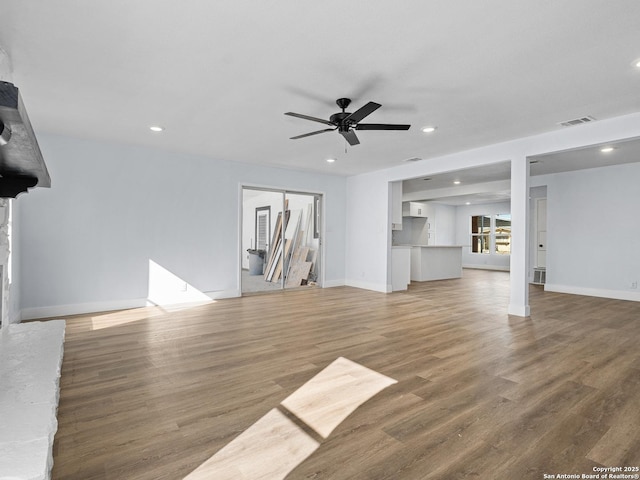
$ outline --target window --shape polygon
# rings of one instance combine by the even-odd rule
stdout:
[[[495,253],[505,255],[510,255],[511,233],[511,218],[510,214],[500,214],[495,216]]]
[[[471,244],[473,253],[490,253],[490,249],[491,217],[487,215],[471,216]]]
[[[471,253],[487,254],[510,255],[511,235],[511,214],[498,214],[496,215],[481,215],[471,216]]]
[[[258,250],[267,250],[271,232],[270,231],[271,226],[270,223],[270,206],[256,208],[256,217],[255,232],[256,244],[255,248]]]

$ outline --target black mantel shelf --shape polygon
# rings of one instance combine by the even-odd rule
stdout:
[[[0,81],[0,197],[4,198],[8,197],[15,198],[18,194],[36,186],[41,187],[51,187],[50,177],[18,89],[12,83]]]

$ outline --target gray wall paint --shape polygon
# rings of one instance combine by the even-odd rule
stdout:
[[[456,240],[456,207],[448,205],[435,204],[436,218],[435,224],[436,232],[435,244],[440,245],[457,245]]]
[[[609,295],[626,292],[640,300],[639,290],[630,288],[631,281],[640,281],[640,216],[637,209],[640,204],[640,189],[637,184],[640,177],[640,164],[631,164],[564,173],[547,177],[547,283],[557,289],[596,294],[600,292]],[[589,293],[589,288],[597,291]]]
[[[55,306],[105,303],[147,298],[149,261],[154,261],[203,292],[237,292],[239,267],[239,221],[240,183],[324,193],[326,202],[325,279],[328,284],[343,284],[345,275],[344,267],[346,180],[342,177],[263,167],[116,144],[88,141],[53,135],[39,135],[39,142],[52,177],[52,189],[36,189],[20,199],[22,291],[21,305],[24,310]]]
[[[520,158],[637,136],[640,126],[640,113],[440,157],[345,179],[272,168],[266,168],[119,145],[85,141],[49,135],[38,136],[55,184],[51,190],[37,189],[21,198],[21,308],[141,298],[146,295],[148,260],[154,260],[204,291],[225,291],[237,289],[239,183],[326,193],[326,284],[347,284],[382,291],[390,289],[390,248],[391,244],[389,182]],[[606,205],[607,215],[621,222],[636,218],[637,194],[629,193],[628,182],[637,183],[638,165],[630,165],[624,179],[625,191],[607,174],[597,180],[588,179],[593,202]],[[638,223],[618,238],[631,243],[605,255],[610,262],[596,262],[606,273],[587,277],[591,290],[604,289],[606,284],[622,285],[637,274]],[[550,275],[549,281],[583,283],[569,264],[569,271]],[[567,249],[577,247],[561,238],[549,237],[550,255],[562,256],[561,249],[553,254],[554,245]],[[512,303],[519,301],[520,276],[511,274]],[[582,259],[599,255],[597,248],[583,241]],[[552,203],[565,201],[549,194],[549,222],[555,222]],[[540,177],[533,177],[532,185],[547,185]],[[528,252],[518,252],[513,257],[523,259]],[[554,187],[552,178],[548,181],[549,189]]]

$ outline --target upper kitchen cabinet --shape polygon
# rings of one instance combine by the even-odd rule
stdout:
[[[422,218],[433,217],[434,213],[432,205],[426,203],[416,202],[404,202],[402,209],[402,215],[405,217],[418,217]]]

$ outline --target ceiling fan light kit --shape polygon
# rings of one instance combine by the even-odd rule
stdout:
[[[286,112],[285,115],[291,116],[324,124],[331,127],[316,131],[292,137],[290,139],[298,139],[331,131],[338,131],[351,146],[358,145],[360,142],[354,130],[408,130],[411,125],[401,124],[367,124],[359,122],[382,106],[375,102],[369,102],[365,105],[352,113],[346,111],[351,102],[350,98],[341,98],[336,101],[337,106],[343,111],[332,114],[328,120],[292,112]]]

